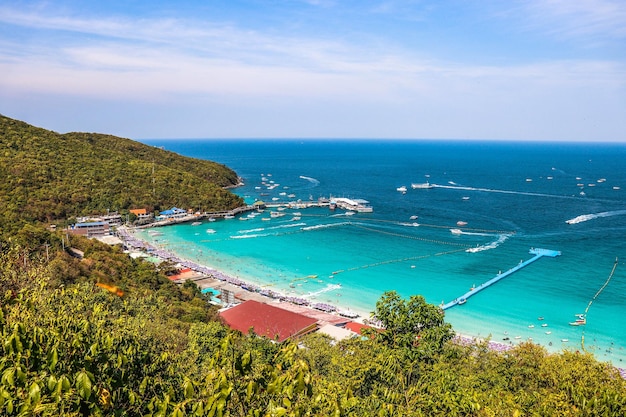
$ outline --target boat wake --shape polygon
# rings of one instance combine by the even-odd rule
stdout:
[[[341,289],[341,285],[337,284],[326,284],[328,285],[324,288],[320,290],[313,292],[311,292],[303,296],[303,298],[308,298],[317,296],[321,294],[339,289]]]
[[[509,234],[500,234],[502,235],[498,235],[498,239],[490,243],[483,245],[482,245],[467,249],[466,252],[473,253],[479,252],[496,248],[507,240],[511,235]]]
[[[304,227],[300,230],[306,231],[336,227],[349,225],[352,223],[348,222],[340,222],[338,223],[333,223],[323,224],[311,226]]]
[[[320,184],[320,181],[314,178],[301,175],[301,176],[298,177],[301,179],[303,179],[311,183],[312,186],[314,187]]]
[[[289,224],[286,224],[277,226],[269,227],[268,230],[279,229],[291,228],[298,227],[306,226],[306,223],[293,223]]]
[[[246,239],[251,238],[264,237],[274,235],[272,234],[267,233],[263,234],[250,234],[240,235],[230,236],[231,239]]]
[[[264,228],[254,228],[256,229],[241,230],[236,233],[242,234],[246,234],[251,233],[261,232],[265,230]]]
[[[460,229],[454,228],[455,229],[450,229],[451,233],[458,235],[462,235],[479,236],[494,236],[494,234],[492,233],[469,232],[464,231]]]
[[[419,223],[415,222],[411,223],[399,223],[399,225],[407,227],[419,227],[420,225]]]
[[[558,198],[569,199],[578,198],[578,197],[562,195],[539,193],[528,192],[518,191],[504,190],[485,188],[473,187],[453,185],[446,185],[430,184],[434,188],[440,188],[457,190],[470,191],[475,191],[495,193],[508,194],[522,195],[543,197]]]
[[[564,221],[568,224],[576,224],[584,222],[598,218],[609,217],[626,214],[626,210],[617,210],[615,211],[611,211],[592,214],[588,214],[580,215],[571,219]]]

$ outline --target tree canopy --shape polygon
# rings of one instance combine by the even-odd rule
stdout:
[[[244,201],[224,188],[238,184],[237,173],[222,165],[214,162],[186,157],[127,139],[97,133],[74,133],[60,134],[5,117],[0,115],[0,208],[0,227],[4,230],[16,230],[26,222],[53,222],[81,215],[141,208],[161,210],[174,206],[203,211],[228,210],[242,205]]]

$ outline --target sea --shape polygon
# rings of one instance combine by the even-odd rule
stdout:
[[[542,257],[468,298],[466,303],[447,309],[444,316],[458,333],[510,345],[532,340],[552,352],[564,349],[591,352],[600,360],[626,367],[626,144],[492,141],[378,140],[198,140],[170,139],[141,141],[190,157],[215,161],[234,169],[245,184],[232,190],[251,204],[261,201],[271,206],[260,213],[245,213],[236,218],[160,228],[158,237],[141,230],[138,236],[179,256],[214,268],[266,289],[336,306],[369,317],[383,292],[394,290],[405,298],[418,294],[434,305],[445,304],[531,258],[532,247],[560,251],[559,257]],[[362,200],[374,210],[368,214],[324,206],[301,208],[305,203],[338,199]],[[572,326],[583,313],[587,324]]]

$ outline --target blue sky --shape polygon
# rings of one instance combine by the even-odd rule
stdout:
[[[83,131],[108,133],[133,138],[411,138],[597,141],[626,141],[626,2],[622,0],[546,0],[504,1],[336,0],[70,1],[0,1],[0,114],[60,132]]]

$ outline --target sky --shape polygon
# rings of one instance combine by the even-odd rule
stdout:
[[[0,0],[0,114],[61,133],[76,131],[106,133],[134,139],[177,138],[327,138],[466,139],[546,141],[626,142],[626,0],[217,0],[146,0],[124,1],[54,0],[42,1]]]

